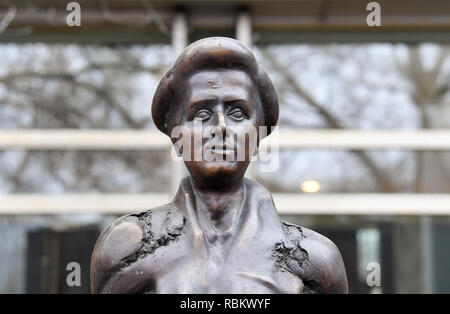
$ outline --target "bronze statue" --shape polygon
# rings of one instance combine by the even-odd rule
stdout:
[[[279,107],[276,92],[266,72],[259,66],[249,48],[232,38],[214,37],[200,40],[187,47],[161,81],[153,99],[152,116],[158,129],[171,137],[173,144],[182,137],[189,143],[200,145],[200,152],[213,158],[196,159],[192,150],[187,153],[177,144],[176,149],[183,157],[190,174],[181,181],[178,192],[171,203],[146,211],[121,217],[102,233],[97,242],[92,256],[91,269],[91,287],[93,293],[348,293],[346,273],[340,253],[331,241],[314,231],[280,221],[270,193],[260,184],[244,177],[254,149],[261,139],[259,133],[255,146],[235,139],[242,130],[264,126],[271,127],[277,124]],[[182,136],[173,137],[173,129],[183,126]],[[236,151],[244,149],[244,158],[235,158]],[[200,134],[208,126],[214,131]],[[199,135],[195,141],[186,134]],[[201,123],[201,128],[195,128],[195,123]]]

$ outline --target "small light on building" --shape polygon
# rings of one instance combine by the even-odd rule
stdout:
[[[301,190],[305,193],[316,193],[320,191],[320,184],[318,181],[312,180],[305,180],[301,185]]]

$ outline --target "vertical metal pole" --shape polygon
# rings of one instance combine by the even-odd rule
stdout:
[[[188,43],[188,30],[187,19],[186,14],[182,11],[177,11],[172,22],[172,45],[175,59],[187,45]],[[178,189],[181,179],[188,174],[187,170],[181,157],[180,159],[174,160],[171,157],[172,161],[171,167],[172,165],[170,180],[170,194],[175,195]],[[169,156],[173,155],[169,151]],[[171,146],[170,150],[174,149]]]
[[[172,44],[174,52],[175,58],[180,54],[183,49],[187,46],[188,42],[188,30],[187,19],[186,14],[182,11],[177,11],[174,17],[172,24]]]
[[[252,45],[252,25],[251,16],[248,10],[239,10],[236,16],[235,35],[236,39],[240,41],[249,47],[253,46]],[[250,164],[246,172],[246,175],[248,178],[255,179],[256,173],[256,165],[254,160]]]
[[[432,225],[432,218],[429,216],[423,216],[420,218],[421,232],[422,259],[423,271],[423,293],[430,294],[434,292],[434,274],[433,270],[434,264],[434,252],[433,248]]]
[[[251,48],[252,44],[252,25],[250,13],[246,10],[242,10],[237,13],[236,20],[236,29],[235,31],[236,39],[242,42]]]

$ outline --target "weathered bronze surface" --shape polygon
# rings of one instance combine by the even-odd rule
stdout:
[[[224,156],[235,153],[240,148],[245,150],[245,160],[195,160],[184,158],[190,175],[182,180],[178,192],[171,203],[146,211],[121,217],[102,233],[92,254],[91,271],[92,293],[348,293],[346,273],[340,253],[330,240],[312,230],[280,221],[270,193],[260,184],[244,177],[253,151],[250,145],[245,146],[234,138],[238,126],[245,128],[276,125],[278,118],[278,102],[276,92],[266,72],[259,66],[250,50],[239,42],[229,38],[214,37],[200,40],[187,47],[161,81],[153,99],[152,114],[156,126],[175,142],[180,138],[171,137],[174,126],[183,126],[195,135],[194,121],[201,121],[203,127],[209,126],[218,131],[200,139],[201,151]],[[183,151],[177,146],[180,156]]]

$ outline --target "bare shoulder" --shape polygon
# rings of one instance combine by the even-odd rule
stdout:
[[[122,267],[127,260],[132,259],[138,255],[144,244],[145,238],[158,232],[157,227],[161,225],[161,221],[166,217],[169,210],[168,206],[162,206],[160,207],[134,214],[129,214],[118,218],[107,228],[102,232],[97,241],[94,248],[91,259],[90,273],[91,279],[91,289],[92,293],[101,293],[102,288],[107,280]]]
[[[339,250],[331,240],[315,231],[307,228],[283,222],[283,227],[286,237],[287,247],[291,248],[291,255],[295,262],[290,264],[291,271],[294,271],[303,281],[307,292],[316,293],[348,293],[348,288],[347,277],[345,267]]]

